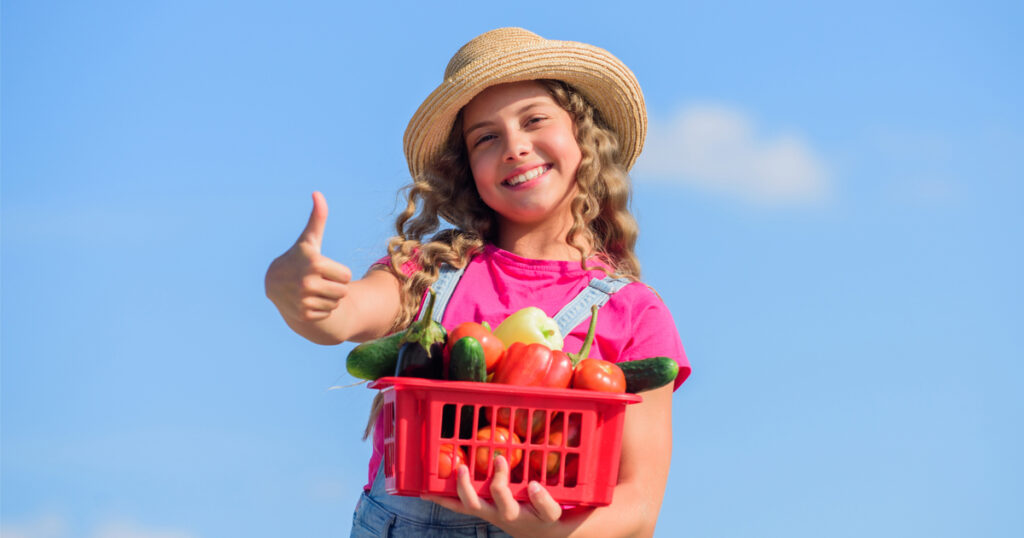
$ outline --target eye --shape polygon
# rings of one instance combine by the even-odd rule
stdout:
[[[485,134],[475,138],[472,145],[474,147],[480,146],[480,145],[497,137],[492,134]]]
[[[541,123],[548,118],[544,116],[532,116],[534,117],[530,117],[527,121],[527,125],[536,125]]]

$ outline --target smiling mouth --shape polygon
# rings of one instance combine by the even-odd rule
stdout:
[[[514,187],[531,180],[541,175],[552,168],[551,164],[547,164],[533,168],[526,172],[510,177],[502,182],[503,185]]]

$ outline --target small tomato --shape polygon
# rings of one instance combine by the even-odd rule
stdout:
[[[624,393],[626,385],[624,374],[619,366],[614,363],[598,359],[587,358],[580,361],[574,368],[572,384],[574,388],[591,390],[614,393]]]
[[[442,444],[439,449],[438,466],[438,478],[446,479],[452,476],[453,470],[457,469],[459,465],[466,464],[467,460],[465,454],[462,449],[452,444]]]
[[[510,455],[506,453],[507,449],[504,445],[508,443],[510,438],[512,444],[520,444],[520,439],[507,428],[495,425],[479,428],[476,439],[480,441],[490,441],[494,443],[493,453],[503,455],[508,461],[510,470],[514,468],[522,461],[523,452],[522,448],[513,448]],[[476,449],[475,462],[475,469],[477,474],[482,476],[487,474],[490,465],[492,449],[487,446],[480,446]]]
[[[547,455],[546,472],[548,477],[556,476],[559,469],[562,452],[557,450],[552,450]],[[530,465],[531,476],[539,478],[541,475],[541,469],[545,466],[542,459],[544,454],[538,450],[536,450],[531,452],[529,461]],[[551,433],[548,439],[548,445],[552,447],[558,447],[562,444],[563,433],[559,431]]]
[[[574,481],[578,460],[575,456],[570,459],[570,453],[564,449],[569,448],[576,448],[580,446],[580,418],[578,414],[571,417],[567,425],[564,414],[560,412],[556,414],[550,425],[547,443],[549,450],[545,463],[543,459],[543,452],[537,450],[531,451],[529,461],[531,479],[540,480],[543,468],[546,468],[547,483],[555,485],[558,481],[558,475],[563,459],[568,462],[566,478],[570,477],[570,471]]]
[[[514,433],[523,441],[534,440],[538,439],[543,433],[545,422],[545,412],[542,410],[534,410],[532,421],[529,418],[529,409],[517,409],[515,413],[515,419],[512,428]],[[501,426],[508,427],[510,423],[510,418],[511,410],[507,407],[502,407],[497,410],[495,419],[495,423]],[[490,416],[489,408],[484,409],[488,409],[487,416]]]

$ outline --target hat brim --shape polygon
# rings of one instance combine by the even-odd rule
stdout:
[[[484,89],[494,85],[528,80],[553,79],[568,83],[581,93],[586,100],[598,110],[604,120],[619,137],[621,163],[628,169],[634,164],[642,149],[647,127],[646,111],[640,86],[632,72],[618,59],[603,49],[582,43],[567,41],[542,40],[519,48],[488,55],[461,67],[453,77],[447,79],[428,96],[410,120],[404,136],[404,147],[410,171],[414,178],[420,177],[443,151],[458,112]]]

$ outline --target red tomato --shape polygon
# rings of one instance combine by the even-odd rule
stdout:
[[[522,440],[526,441],[539,443],[544,430],[545,420],[545,412],[542,410],[534,410],[532,421],[529,418],[529,409],[517,409],[515,413],[515,420],[512,428],[514,433]],[[511,410],[507,407],[502,407],[497,410],[495,421],[500,426],[508,427],[510,422],[510,416]],[[489,409],[486,416],[490,416]]]
[[[567,453],[561,450],[565,448],[578,448],[580,444],[580,422],[578,414],[566,426],[563,413],[559,412],[555,416],[550,426],[547,445],[555,449],[548,453],[546,464],[548,483],[556,483],[560,466]],[[540,478],[542,466],[542,454],[539,450],[530,453],[530,465],[531,477]],[[563,439],[566,440],[563,446]]]
[[[438,466],[438,477],[444,479],[452,476],[453,470],[457,469],[459,465],[467,464],[467,460],[465,454],[462,449],[452,444],[442,444],[439,449]]]
[[[548,478],[556,477],[559,469],[562,455],[561,451],[556,449],[548,452],[546,465]],[[542,461],[543,455],[541,451],[533,451],[530,455],[529,464],[530,462],[531,477],[535,477],[539,479],[541,475],[541,470],[544,465]],[[563,433],[559,431],[557,432],[551,432],[548,439],[548,445],[551,447],[560,447],[562,442]]]
[[[626,385],[625,377],[620,367],[610,361],[588,358],[580,361],[574,368],[572,386],[576,388],[615,393],[624,393]]]
[[[477,431],[477,441],[492,441],[492,427],[493,429],[493,443],[498,446],[493,446],[493,453],[503,455],[508,461],[510,469],[515,468],[522,459],[523,453],[522,448],[513,448],[510,454],[506,454],[507,449],[504,445],[508,444],[510,437],[513,444],[520,444],[520,439],[506,428],[496,425],[483,427]],[[476,473],[480,475],[486,475],[491,459],[491,447],[485,446],[480,446],[476,449],[475,466]]]
[[[450,355],[451,347],[460,339],[466,336],[471,336],[480,342],[484,352],[487,373],[493,372],[504,353],[504,344],[484,325],[474,322],[464,322],[449,333],[445,350],[445,372],[447,372],[447,365]]]
[[[550,428],[550,432],[560,432],[565,433],[567,430],[567,446],[575,448],[580,446],[581,428],[581,417],[579,413],[575,413],[571,414],[567,426],[565,423],[565,414],[559,411],[552,420]],[[556,443],[548,443],[551,444],[558,444]]]

